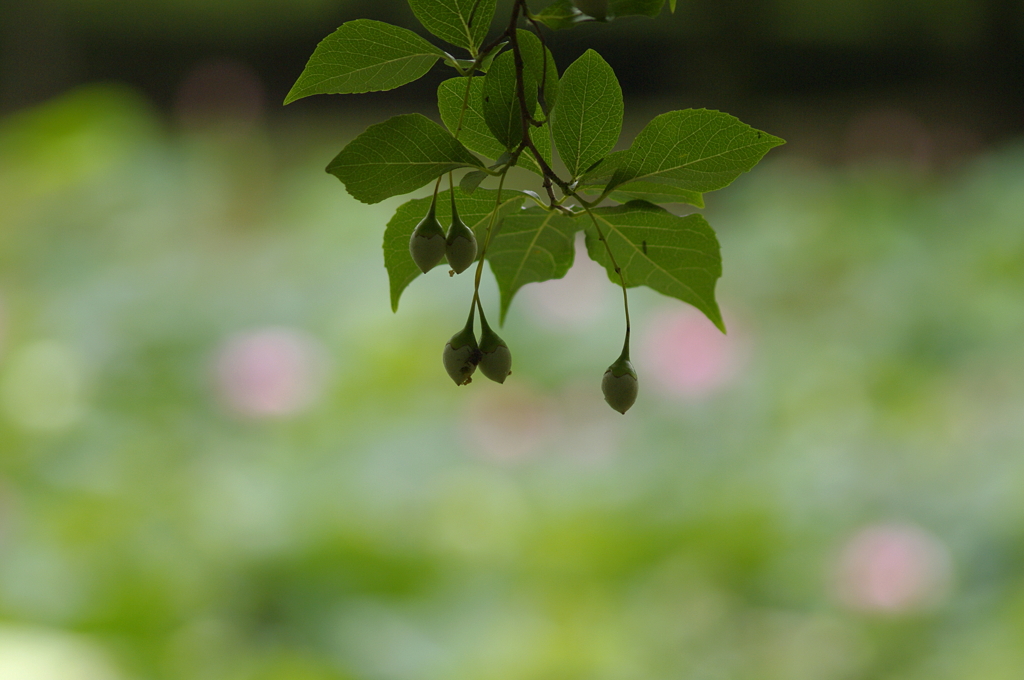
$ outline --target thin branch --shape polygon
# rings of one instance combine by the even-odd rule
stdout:
[[[516,0],[512,14],[512,22],[507,30],[507,35],[513,52],[516,75],[516,87],[521,113],[523,143],[533,154],[535,160],[542,171],[545,181],[545,187],[552,200],[552,210],[557,200],[553,194],[552,183],[557,184],[563,193],[569,193],[569,183],[559,177],[545,160],[530,136],[530,123],[532,116],[527,105],[525,91],[524,64],[521,51],[515,31],[515,27],[521,11],[526,9],[524,0]]]

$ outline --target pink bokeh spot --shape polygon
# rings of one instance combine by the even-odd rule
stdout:
[[[947,592],[950,576],[950,557],[945,545],[937,538],[920,528],[909,524],[883,524],[865,527],[847,541],[840,556],[836,577],[836,588],[839,599],[849,608],[860,611],[887,614],[903,614],[938,604]]]
[[[713,392],[726,384],[736,375],[740,358],[736,340],[732,335],[725,335],[700,313],[686,308],[662,311],[650,321],[642,343],[642,351],[633,353],[643,369],[644,379],[650,379],[660,391],[670,396],[701,397]]]
[[[321,390],[321,377],[323,373],[324,353],[318,343],[299,331],[286,328],[268,328],[233,336],[226,341],[219,354],[216,365],[216,378],[218,390],[227,406],[237,413],[255,418],[288,416],[303,411],[315,401]]]

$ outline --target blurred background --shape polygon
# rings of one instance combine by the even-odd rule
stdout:
[[[356,203],[323,168],[351,137],[392,112],[435,112],[432,92],[451,72],[439,65],[420,82],[392,92],[281,102],[319,40],[347,20],[366,16],[417,29],[407,3],[330,0],[4,0],[0,7],[0,680],[1011,680],[1024,669],[1024,3],[1017,0],[681,0],[676,15],[580,27],[549,36],[561,69],[590,46],[602,51],[624,82],[627,142],[656,113],[689,106],[721,109],[789,141],[731,187],[707,197],[706,216],[719,233],[725,266],[718,293],[730,331],[725,337],[693,309],[643,288],[631,295],[640,399],[624,418],[604,405],[598,383],[621,343],[620,297],[601,271],[582,256],[564,280],[524,287],[502,332],[516,358],[510,381],[454,388],[439,362],[444,341],[463,324],[472,283],[439,276],[416,280],[392,315],[380,245],[385,224],[405,196],[372,206]],[[484,304],[497,308],[496,287],[486,278]]]

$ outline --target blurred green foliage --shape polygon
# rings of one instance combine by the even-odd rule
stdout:
[[[641,290],[634,298],[641,399],[626,418],[606,408],[597,386],[618,349],[616,289],[584,266],[563,282],[527,286],[504,334],[516,359],[508,382],[454,388],[440,365],[442,345],[464,320],[469,281],[429,275],[408,290],[400,314],[391,315],[380,247],[385,222],[404,197],[367,207],[349,198],[322,165],[342,140],[331,125],[274,126],[229,118],[171,128],[129,89],[91,86],[0,121],[0,618],[0,677],[189,680],[508,679],[637,678],[1010,680],[1024,667],[1024,429],[1024,229],[1024,148],[1012,145],[978,157],[947,177],[899,161],[827,168],[790,154],[741,179],[706,210],[719,229],[725,266],[720,293],[731,336],[712,335],[678,303]]]

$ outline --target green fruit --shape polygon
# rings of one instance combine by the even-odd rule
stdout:
[[[609,0],[573,0],[573,4],[582,12],[600,21],[604,21],[607,17]]]
[[[449,228],[445,244],[445,254],[450,266],[457,274],[463,272],[475,261],[477,254],[477,242],[473,232],[459,217],[455,203],[454,190],[452,194],[452,223]]]
[[[443,364],[448,374],[458,386],[470,383],[472,375],[480,361],[481,355],[473,330],[473,315],[471,312],[470,318],[465,328],[452,336],[446,345],[443,354]]]
[[[446,244],[444,231],[436,217],[436,195],[431,204],[427,214],[414,230],[410,239],[410,253],[413,260],[423,273],[427,273],[445,257]]]
[[[481,358],[479,364],[480,369],[487,378],[502,384],[511,372],[511,353],[505,342],[489,327],[481,309],[482,333],[480,343]]]
[[[606,401],[614,409],[624,414],[634,403],[638,394],[638,384],[637,375],[625,352],[607,369],[602,379],[602,390]]]

